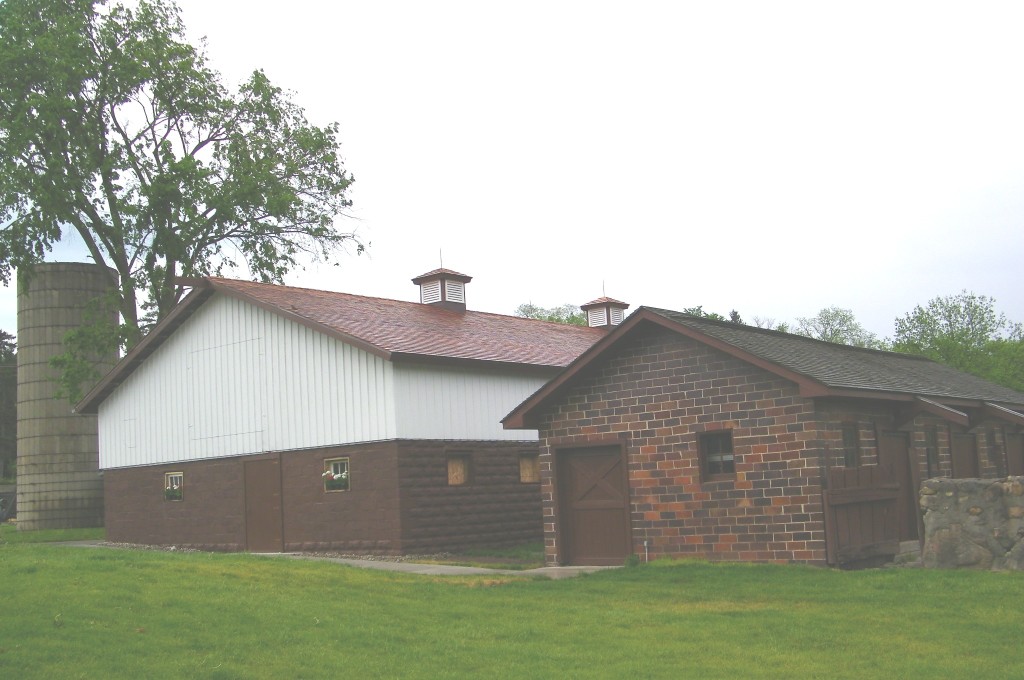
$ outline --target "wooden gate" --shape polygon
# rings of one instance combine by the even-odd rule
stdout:
[[[964,433],[953,433],[951,443],[952,471],[953,478],[980,478],[977,451],[977,442],[974,434]]]
[[[915,540],[919,539],[919,524],[921,516],[918,497],[920,486],[919,474],[911,459],[908,434],[904,432],[880,432],[878,446],[878,464],[888,469],[889,480],[900,485],[900,491],[898,499],[899,537],[900,541]]]
[[[1024,476],[1024,435],[1008,433],[1005,436],[1007,463],[1007,470],[1009,475],[1018,476]]]
[[[829,564],[842,565],[880,558],[891,558],[899,552],[899,502],[901,485],[893,479],[888,467],[875,465],[850,468],[833,468],[826,471],[827,486],[823,494],[824,499],[827,559]]]
[[[562,563],[576,565],[621,565],[631,552],[629,528],[629,507],[628,484],[623,453],[619,446],[563,450],[558,453],[559,535]]]
[[[246,549],[251,552],[283,552],[283,543],[280,460],[276,459],[263,459],[244,462]]]

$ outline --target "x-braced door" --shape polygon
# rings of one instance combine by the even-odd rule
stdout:
[[[619,446],[598,447],[565,450],[558,452],[559,537],[563,562],[575,565],[621,565],[630,553],[628,476],[623,451]]]

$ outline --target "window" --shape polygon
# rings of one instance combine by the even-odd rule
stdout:
[[[699,446],[702,465],[702,471],[706,480],[731,476],[735,474],[735,467],[731,431],[721,431],[723,432],[706,433],[699,436]]]
[[[936,427],[932,426],[925,433],[926,455],[927,475],[929,479],[939,475],[938,448],[938,440]]]
[[[540,482],[539,461],[539,456],[535,453],[522,453],[519,457],[519,465],[520,479],[521,483],[535,483]]]
[[[860,467],[860,452],[859,431],[856,423],[844,423],[842,426],[842,441],[844,457],[844,466],[848,468]]]
[[[322,475],[325,492],[346,491],[350,489],[349,458],[333,458],[324,460],[324,471]]]
[[[996,469],[996,473],[998,477],[1002,477],[1006,475],[1006,459],[1005,452],[999,444],[996,434],[995,428],[989,428],[986,435],[986,441],[988,448],[988,460],[993,463]]]
[[[455,486],[464,485],[469,482],[470,472],[470,458],[469,454],[452,454],[447,457],[448,486]]]
[[[164,498],[168,501],[179,501],[183,500],[183,472],[169,472],[164,474]]]

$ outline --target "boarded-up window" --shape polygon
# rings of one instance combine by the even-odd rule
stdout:
[[[470,456],[467,454],[451,454],[447,458],[448,484],[451,486],[464,485],[469,482],[470,469]]]
[[[520,480],[523,483],[536,483],[540,481],[539,464],[539,456],[535,453],[522,453],[519,458]]]

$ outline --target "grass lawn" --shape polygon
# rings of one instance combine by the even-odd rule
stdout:
[[[18,531],[16,523],[10,522],[0,523],[0,547],[4,544],[43,543],[65,541],[96,540],[103,540],[105,536],[104,528],[42,530],[32,531]]]
[[[328,563],[234,554],[176,553],[0,542],[0,678],[292,678],[347,677],[789,678],[1022,678],[1021,634],[1024,629],[1024,574],[902,569],[844,572],[804,567],[666,562],[553,581],[518,576],[432,577],[356,569]]]

